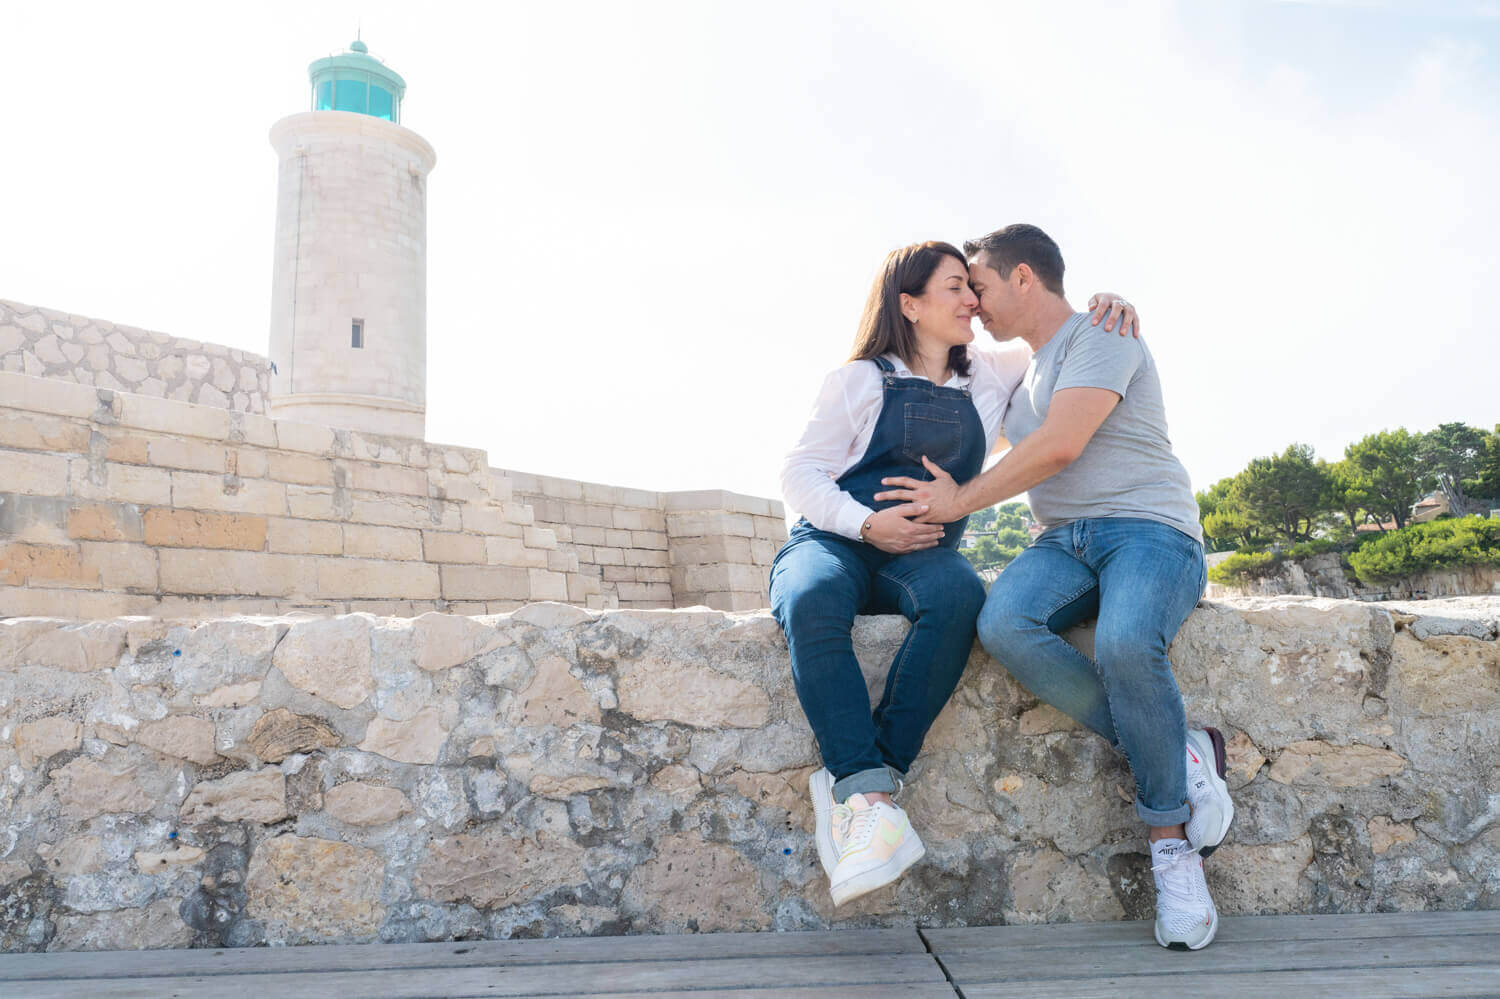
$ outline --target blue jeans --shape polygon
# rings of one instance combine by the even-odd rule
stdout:
[[[1136,782],[1136,813],[1151,826],[1172,826],[1186,821],[1191,813],[1186,798],[1184,709],[1166,650],[1205,589],[1206,569],[1202,544],[1166,524],[1139,518],[1096,518],[1070,522],[1047,531],[1005,568],[991,589],[978,623],[979,638],[988,652],[1029,691],[1106,739],[1128,759]],[[1093,660],[1062,640],[1061,631],[1097,615]]]
[[[799,525],[772,565],[770,587],[772,611],[787,636],[795,688],[819,746],[823,761],[835,778],[834,797],[842,802],[852,793],[897,790],[895,775],[904,775],[919,752],[926,733],[956,687],[972,648],[977,615],[985,600],[985,587],[968,561],[953,548],[938,547],[902,555],[887,554],[870,545]],[[913,622],[887,673],[883,696],[872,714],[865,680],[853,650],[851,631],[856,614],[900,613]]]

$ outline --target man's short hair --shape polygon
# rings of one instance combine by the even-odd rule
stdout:
[[[965,241],[962,247],[968,260],[974,261],[982,256],[982,262],[993,268],[1003,278],[1008,278],[1017,264],[1026,263],[1046,289],[1059,296],[1064,296],[1063,278],[1065,267],[1058,245],[1043,231],[1034,225],[1019,223],[1010,225],[978,238]]]

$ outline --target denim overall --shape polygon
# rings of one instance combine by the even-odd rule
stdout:
[[[773,614],[787,636],[796,690],[827,767],[835,778],[834,795],[839,802],[856,792],[894,791],[919,751],[927,731],[958,683],[972,646],[976,619],[985,599],[985,585],[957,548],[967,517],[947,525],[938,547],[896,556],[799,520],[772,565],[770,590]],[[882,371],[883,403],[867,451],[837,482],[840,488],[874,510],[900,505],[900,501],[874,502],[884,477],[905,476],[924,481],[932,479],[920,461],[924,455],[962,483],[980,473],[986,450],[985,430],[968,390],[934,385],[925,379],[899,377],[884,357],[873,360]],[[883,696],[872,715],[865,679],[853,651],[851,632],[856,614],[903,614],[912,624],[887,673]]]

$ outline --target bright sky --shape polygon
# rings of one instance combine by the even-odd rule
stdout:
[[[0,296],[266,353],[277,164],[266,133],[276,119],[308,108],[307,63],[344,48],[356,32],[409,83],[402,121],[432,143],[439,157],[429,185],[428,439],[488,449],[492,465],[652,489],[721,488],[774,497],[780,458],[798,435],[821,377],[846,357],[870,279],[888,249],[924,238],[960,240],[1016,220],[1038,223],[1061,243],[1075,307],[1100,288],[1134,299],[1165,382],[1173,442],[1199,488],[1297,440],[1334,459],[1345,444],[1377,428],[1499,422],[1500,1],[1114,3],[705,2],[128,4],[76,2],[1,7]]]

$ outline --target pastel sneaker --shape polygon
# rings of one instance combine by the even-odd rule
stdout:
[[[1225,777],[1227,770],[1224,738],[1217,729],[1210,727],[1203,729],[1188,729],[1186,746],[1187,766],[1187,797],[1192,810],[1186,829],[1188,843],[1203,857],[1208,857],[1223,842],[1234,816],[1234,806],[1229,794]]]
[[[824,767],[813,772],[809,779],[809,791],[813,804],[815,819],[815,840],[819,859],[826,875],[831,878],[838,860],[838,850],[834,840],[832,815],[837,804],[833,797],[834,776]]]
[[[1218,926],[1218,914],[1207,889],[1201,857],[1183,839],[1164,839],[1151,843],[1152,869],[1157,895],[1155,938],[1160,946],[1176,950],[1197,950],[1206,947],[1215,937]]]
[[[836,906],[892,883],[925,854],[925,849],[903,810],[898,806],[879,801],[871,802],[863,794],[855,793],[844,803],[833,807],[833,834],[839,858],[830,877],[832,898]]]

